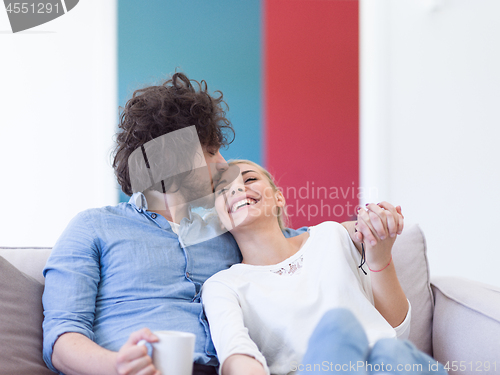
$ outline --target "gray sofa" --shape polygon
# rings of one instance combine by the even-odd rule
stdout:
[[[396,242],[393,252],[393,259],[403,288],[412,305],[412,318],[410,340],[441,363],[448,364],[450,374],[500,374],[500,288],[460,278],[443,277],[430,280],[425,239],[418,225],[406,228]],[[41,297],[43,290],[43,279],[42,270],[51,248],[10,248],[0,247],[0,374],[53,374],[45,366],[41,357],[42,343],[42,332],[41,327],[43,316]]]

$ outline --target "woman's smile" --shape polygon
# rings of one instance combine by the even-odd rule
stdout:
[[[254,205],[259,201],[255,199],[247,197],[239,200],[235,203],[230,206],[229,213],[233,213],[244,207],[252,205]]]
[[[278,197],[282,197],[281,192],[272,185],[267,177],[260,171],[258,166],[245,163],[240,163],[236,165],[230,165],[229,169],[223,174],[219,183],[220,189],[216,188],[217,192],[215,205],[222,224],[227,230],[232,230],[245,223],[245,227],[258,223],[263,226],[266,221],[271,225],[280,225],[276,213],[277,207],[282,205],[281,201]]]

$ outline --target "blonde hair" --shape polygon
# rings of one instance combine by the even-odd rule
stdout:
[[[228,161],[228,165],[248,164],[254,167],[266,177],[273,190],[276,192],[279,190],[272,175],[264,168],[256,163],[249,160],[241,159],[234,159]],[[279,226],[281,230],[286,229],[288,224],[288,218],[286,214],[285,206],[281,207],[277,207],[277,212],[276,216],[277,216]]]

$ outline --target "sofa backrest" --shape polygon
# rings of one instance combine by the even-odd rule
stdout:
[[[4,258],[21,271],[43,284],[44,284],[44,279],[42,271],[51,252],[51,248],[45,247],[0,247],[0,256]]]
[[[400,283],[412,307],[410,334],[409,339],[421,350],[430,355],[433,355],[432,342],[432,322],[434,302],[432,291],[430,285],[430,279],[426,243],[423,233],[418,225],[407,225],[404,229],[402,234],[397,239],[393,248],[393,260]]]

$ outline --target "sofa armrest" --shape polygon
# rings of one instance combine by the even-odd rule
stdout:
[[[450,367],[449,374],[456,374],[500,374],[500,288],[461,278],[451,277],[432,278],[431,283],[435,300],[433,320],[433,355],[436,360],[444,364],[448,363]]]

